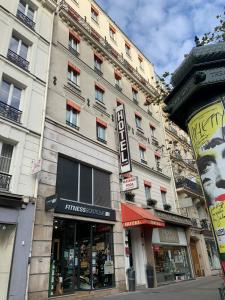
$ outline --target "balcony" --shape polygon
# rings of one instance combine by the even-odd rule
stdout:
[[[193,193],[197,194],[201,196],[203,196],[202,190],[200,185],[184,177],[180,177],[182,178],[178,178],[175,180],[176,186],[176,188],[182,188]]]
[[[17,18],[21,20],[24,24],[33,30],[34,30],[35,24],[35,22],[34,22],[21,12],[22,11],[17,10]]]
[[[8,53],[7,56],[10,61],[22,68],[26,70],[28,70],[29,62],[14,52],[12,50],[8,49]]]
[[[0,101],[0,116],[2,116],[6,118],[15,122],[20,123],[22,112],[19,110]]]
[[[153,136],[151,137],[152,141],[152,145],[153,145],[157,147],[159,146],[159,144],[158,140],[154,137]]]
[[[66,120],[66,124],[71,127],[77,130],[79,130],[79,127],[77,125]]]
[[[63,15],[72,19],[73,23],[75,22],[79,24],[83,31],[92,37],[97,43],[99,45],[102,47],[111,55],[116,59],[118,63],[123,65],[127,70],[132,73],[133,76],[153,94],[157,93],[156,89],[143,77],[139,74],[137,70],[130,65],[126,59],[124,59],[123,55],[119,54],[107,41],[105,38],[104,38],[86,22],[86,20],[81,17],[71,6],[67,4],[68,3],[64,0],[60,2],[59,15]]]
[[[9,189],[9,188],[11,177],[12,176],[6,173],[0,172],[0,190],[4,190],[8,191]]]

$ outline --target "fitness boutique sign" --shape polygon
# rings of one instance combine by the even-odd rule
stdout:
[[[54,212],[59,213],[75,215],[77,215],[85,217],[115,221],[116,220],[115,211],[115,210],[108,208],[91,205],[89,205],[79,202],[67,199],[56,197],[58,196],[50,196],[52,197],[47,197],[45,201],[45,206],[46,210],[54,209]]]
[[[125,112],[125,108],[123,104],[120,104],[116,109],[116,113],[117,125],[119,141],[120,162],[120,172],[121,174],[129,172],[132,170],[131,162],[129,145],[127,129],[126,118]]]

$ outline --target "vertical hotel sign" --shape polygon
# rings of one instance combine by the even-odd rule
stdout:
[[[124,105],[122,104],[116,108],[116,113],[117,125],[119,142],[120,162],[120,172],[121,174],[129,172],[132,170],[131,163],[130,153],[128,137],[126,120],[125,109]]]
[[[225,271],[225,114],[223,102],[216,102],[204,108],[190,119],[188,126],[189,132],[196,158],[196,161],[205,195],[217,241],[221,258],[223,268]]]

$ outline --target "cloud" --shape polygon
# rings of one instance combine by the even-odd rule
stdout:
[[[194,44],[194,39],[195,35],[201,36],[206,32],[211,32],[217,23],[216,14],[223,14],[224,0],[195,0],[190,1],[182,0],[179,1],[175,0],[165,1],[167,0],[133,0],[129,1],[125,0],[96,0],[99,4],[128,36],[134,43],[149,59],[154,65],[157,73],[161,74],[165,71],[169,71],[173,72],[183,60],[185,54],[189,53]]]

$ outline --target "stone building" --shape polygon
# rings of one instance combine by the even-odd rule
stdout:
[[[72,299],[76,296],[106,295],[127,289],[127,269],[133,267],[136,272],[136,285],[147,286],[146,265],[155,275],[155,280],[152,284],[188,279],[192,277],[186,234],[186,229],[190,224],[190,219],[177,214],[175,201],[176,197],[168,155],[165,148],[165,136],[160,111],[149,103],[149,99],[156,95],[155,80],[153,65],[99,6],[93,1],[81,1],[69,0],[60,2],[54,22],[45,126],[43,135],[42,168],[39,177],[38,197],[33,239],[29,288],[29,300],[53,298]],[[120,144],[117,125],[117,111],[123,111],[123,117],[125,108],[127,135],[126,144]],[[132,170],[121,175],[121,152],[129,145],[130,151],[126,152],[128,164],[132,166]]]
[[[190,218],[192,222],[192,225],[188,233],[188,240],[190,244],[191,253],[195,276],[197,277],[202,276],[206,276],[217,273],[220,269],[220,265],[216,247],[212,233],[211,226],[204,195],[200,183],[193,152],[188,135],[171,122],[166,122],[166,127],[167,143],[170,153],[175,181],[178,201],[177,204],[178,210],[182,215]]]
[[[28,1],[20,0],[10,1],[2,0],[0,6],[0,21],[1,33],[0,56],[0,250],[1,254],[0,271],[0,299],[6,299],[25,300],[28,284],[28,275],[30,268],[30,257],[37,192],[37,179],[35,174],[37,169],[41,151],[41,138],[43,129],[49,66],[50,50],[52,35],[53,15],[57,5],[53,0],[39,1]]]

